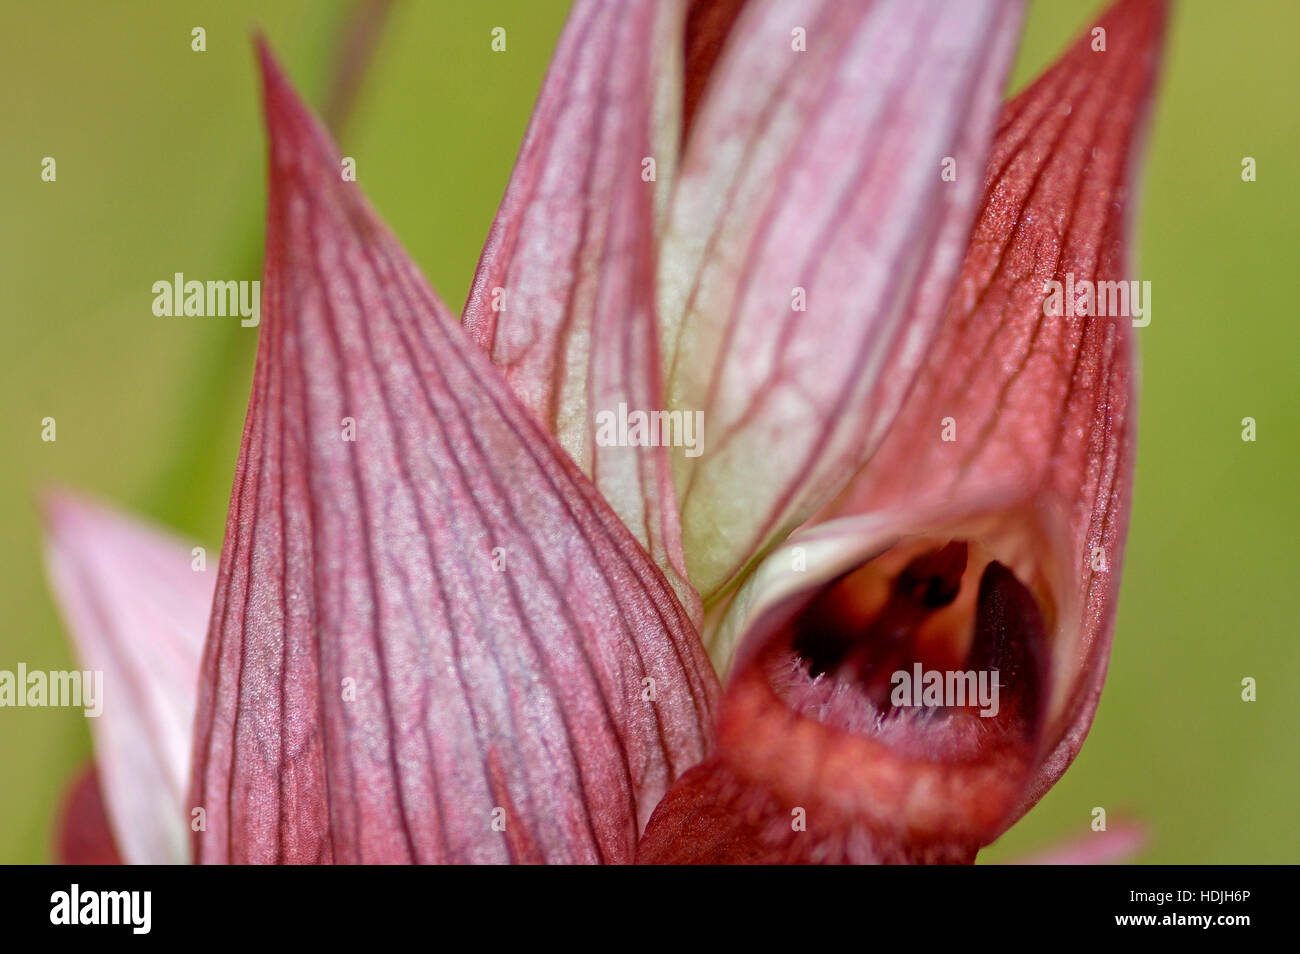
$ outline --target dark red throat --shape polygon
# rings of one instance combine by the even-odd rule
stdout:
[[[976,759],[987,744],[1033,746],[1042,725],[1049,673],[1049,650],[1043,614],[1032,592],[1005,566],[966,541],[955,540],[914,553],[914,544],[900,546],[830,584],[796,615],[762,655],[762,665],[775,692],[797,712],[835,728],[879,737],[905,754],[947,760]]]

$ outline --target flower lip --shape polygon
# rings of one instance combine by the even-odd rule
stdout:
[[[769,595],[751,605],[720,717],[719,750],[729,766],[786,804],[805,806],[869,828],[880,838],[905,837],[911,844],[978,846],[995,838],[1030,790],[1044,757],[1053,748],[1079,687],[1072,619],[1076,617],[1061,570],[1065,562],[1037,512],[1013,506],[957,521],[937,521],[914,533],[870,535],[862,521],[840,521],[858,532],[859,547],[830,572],[815,573],[796,589],[764,582]],[[815,537],[847,532],[828,524],[801,541],[820,565],[830,562]]]
[[[826,586],[767,643],[760,663],[774,691],[795,711],[833,727],[878,738],[900,752],[958,761],[974,759],[990,743],[1029,748],[1040,733],[1048,678],[1045,622],[1037,600],[1009,569],[973,543],[958,539],[939,545],[924,538],[906,541]]]

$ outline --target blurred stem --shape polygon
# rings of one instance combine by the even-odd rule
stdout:
[[[383,29],[393,5],[392,0],[357,0],[346,14],[337,36],[335,53],[332,63],[330,85],[323,114],[327,126],[337,137],[350,118],[360,88],[372,62]]]
[[[189,380],[193,382],[184,401],[170,466],[161,474],[147,508],[164,521],[187,533],[203,536],[220,531],[223,522],[213,524],[213,499],[220,499],[223,508],[236,461],[225,436],[242,423],[255,348],[256,335],[233,327],[214,350],[204,352]],[[327,71],[324,119],[335,138],[348,125],[393,5],[392,0],[355,0],[347,4],[336,31]],[[237,262],[236,276],[260,274],[262,257],[260,209],[240,214],[232,236],[232,262]],[[228,395],[237,381],[241,390],[238,398],[213,404],[212,395]],[[238,423],[229,418],[237,412]]]

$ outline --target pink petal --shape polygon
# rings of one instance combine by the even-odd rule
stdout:
[[[1147,832],[1142,826],[1134,823],[1113,821],[1105,831],[1091,831],[1016,862],[1023,865],[1104,865],[1128,863],[1134,859],[1147,843]]]
[[[660,250],[660,316],[670,404],[674,409],[704,412],[704,453],[696,458],[674,457],[690,578],[708,603],[751,560],[834,496],[874,449],[921,357],[958,266],[974,210],[1001,89],[1016,39],[1020,3],[886,1],[875,3],[752,0],[740,14],[706,88],[688,139]],[[942,181],[944,157],[956,159],[957,181]],[[807,51],[795,50],[802,29]]]
[[[103,714],[89,719],[108,813],[123,859],[132,864],[184,863],[188,858],[188,814],[183,805],[189,767],[189,748],[203,635],[212,603],[214,573],[195,570],[191,547],[158,531],[64,492],[46,496],[47,560],[51,582],[84,669],[103,672]]]
[[[808,838],[767,841],[762,848],[847,860],[963,858],[999,835],[1055,782],[1083,743],[1104,680],[1131,496],[1134,426],[1130,317],[1044,318],[1044,282],[1071,272],[1081,281],[1132,279],[1127,250],[1130,180],[1156,75],[1166,7],[1156,0],[1124,0],[1103,17],[1108,51],[1094,53],[1086,33],[1051,71],[1006,107],[990,165],[985,198],[961,273],[923,367],[877,453],[836,503],[769,556],[736,595],[717,628],[717,646],[736,655],[719,716],[717,765],[738,777],[763,822],[805,808]],[[939,673],[998,670],[1005,683],[999,714],[988,720],[960,707],[917,710],[886,702],[889,677],[916,664]],[[682,824],[698,800],[683,782],[666,799],[647,830],[647,844],[658,844],[660,824]],[[956,420],[956,441],[943,441],[946,417]]]
[[[667,447],[597,446],[599,416],[616,413],[620,405],[649,412],[663,407],[654,295],[656,206],[662,204],[677,152],[682,12],[680,3],[642,0],[618,4],[581,0],[573,8],[537,104],[514,173],[486,244],[464,314],[465,329],[487,350],[520,400],[553,432],[664,571],[694,618],[699,618],[699,599],[686,581],[676,502]],[[656,161],[656,181],[643,181],[643,159]]]
[[[716,683],[690,622],[662,576],[608,505],[464,333],[354,185],[340,179],[338,153],[263,47],[264,98],[271,141],[268,228],[261,340],[204,664],[191,798],[208,819],[194,846],[203,862],[621,861],[631,859],[638,834],[666,786],[705,754]],[[343,440],[343,418],[355,420],[355,441]]]

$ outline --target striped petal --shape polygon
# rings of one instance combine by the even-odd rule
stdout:
[[[267,246],[260,346],[203,668],[191,799],[207,820],[193,847],[202,862],[464,862],[629,860],[644,822],[668,784],[705,754],[716,681],[689,620],[662,576],[614,512],[457,323],[353,184],[340,179],[338,152],[263,48],[264,98],[271,143]]]
[[[676,157],[680,106],[682,9],[680,3],[640,0],[621,4],[580,0],[572,10],[542,90],[517,163],[484,250],[464,314],[464,327],[488,352],[519,398],[554,434],[668,576],[682,601],[698,621],[699,601],[686,579],[668,448],[600,443],[600,423],[623,407],[645,413],[663,408],[654,290],[656,207],[662,206]]]
[[[671,409],[704,416],[703,454],[674,456],[688,571],[707,605],[750,562],[839,491],[877,444],[922,356],[959,263],[973,215],[1004,77],[1014,48],[1021,5],[1013,0],[882,0],[854,3],[819,0],[751,0],[739,14],[693,118],[661,243],[659,305]]]

